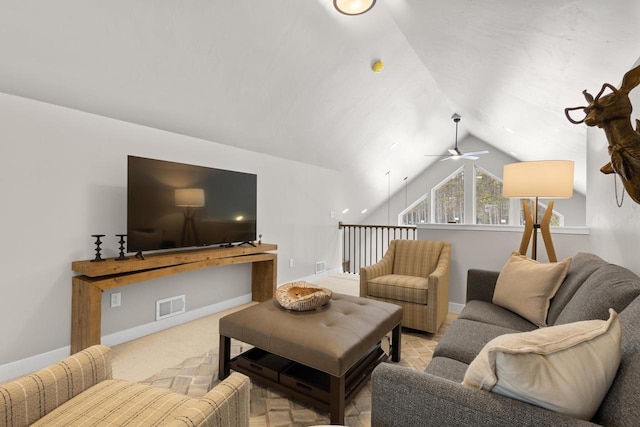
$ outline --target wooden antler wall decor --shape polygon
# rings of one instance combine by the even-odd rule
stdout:
[[[588,126],[596,126],[604,129],[608,142],[608,150],[611,160],[599,170],[605,174],[616,174],[621,177],[625,190],[636,203],[640,204],[640,120],[636,120],[636,131],[632,127],[630,118],[632,110],[632,106],[628,95],[631,90],[640,84],[640,65],[625,74],[619,90],[608,83],[604,83],[600,91],[595,98],[584,89],[583,93],[589,105],[565,109],[565,115],[570,122],[576,124],[584,123]],[[583,110],[586,115],[582,120],[574,120],[570,115],[570,111]],[[617,205],[622,205],[620,200]]]

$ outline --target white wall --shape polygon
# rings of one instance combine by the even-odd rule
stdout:
[[[13,366],[12,362],[49,352],[68,351],[70,337],[72,260],[92,259],[95,255],[92,234],[105,234],[103,255],[116,256],[118,248],[115,234],[126,233],[126,158],[129,154],[258,174],[258,230],[264,242],[279,244],[278,282],[282,283],[314,274],[316,261],[326,261],[328,269],[339,267],[338,227],[339,215],[330,219],[330,211],[338,212],[345,199],[340,186],[341,176],[338,172],[230,147],[0,93],[0,185],[3,190],[0,252],[2,309],[0,313],[0,324],[4,325],[0,347],[0,367]],[[250,295],[250,264],[212,268],[119,288],[122,293],[122,307],[112,309],[107,306],[108,293],[103,294],[103,336],[154,322],[155,300],[183,293],[187,294],[187,310],[191,311]],[[289,258],[294,258],[294,268],[289,267]]]

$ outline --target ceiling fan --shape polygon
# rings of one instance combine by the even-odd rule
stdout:
[[[477,160],[479,158],[478,155],[487,154],[490,152],[486,150],[465,153],[461,152],[458,147],[458,124],[462,117],[455,112],[452,116],[453,121],[455,122],[456,128],[455,144],[454,148],[448,149],[449,155],[425,155],[427,156],[446,157],[440,161],[444,161],[452,159],[456,160],[459,159]]]

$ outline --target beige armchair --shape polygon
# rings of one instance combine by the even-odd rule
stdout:
[[[434,333],[438,331],[448,312],[451,245],[450,242],[417,240],[393,240],[384,256],[378,263],[360,269],[360,296],[372,299],[396,304],[403,307],[403,317],[402,326]]]
[[[0,385],[0,425],[9,427],[26,426],[98,425],[191,426],[228,427],[249,426],[250,396],[250,382],[248,377],[235,372],[201,398],[188,397],[168,390],[128,381],[112,379],[110,347],[95,345],[31,374]]]

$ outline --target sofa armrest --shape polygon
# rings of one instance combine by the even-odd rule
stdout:
[[[388,251],[383,258],[378,262],[369,266],[361,267],[360,272],[360,297],[365,297],[368,295],[367,290],[367,284],[371,279],[385,275],[392,274],[393,266],[393,257]]]
[[[479,300],[491,303],[493,296],[499,273],[498,271],[493,271],[477,269],[469,269],[467,277],[467,288],[466,301]]]
[[[0,422],[7,421],[9,426],[26,426],[33,423],[64,403],[93,386],[105,380],[112,378],[111,349],[105,346],[95,345],[62,360],[43,369],[0,385]]]
[[[467,387],[461,384],[426,373],[394,365],[383,363],[374,370],[372,376],[372,402],[371,423],[372,427],[449,426],[552,426],[594,426],[595,424],[570,417],[496,394]]]
[[[250,378],[238,372],[232,372],[228,377],[213,388],[205,395],[197,400],[195,404],[174,415],[174,420],[166,425],[170,427],[188,426],[227,427],[248,427],[250,419]]]

